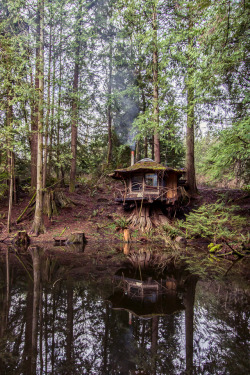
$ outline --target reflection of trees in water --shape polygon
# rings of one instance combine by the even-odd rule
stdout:
[[[196,328],[194,336],[195,348],[195,352],[194,356],[200,373],[209,374],[216,368],[217,373],[222,373],[235,375],[239,375],[248,373],[249,363],[249,345],[245,344],[250,341],[249,324],[249,320],[250,316],[249,309],[250,296],[249,292],[241,291],[228,281],[224,284],[217,282],[202,282],[198,283],[197,292],[197,302],[195,312],[195,324]]]
[[[104,285],[98,289],[95,282],[84,280],[78,282],[62,279],[67,276],[65,268],[46,258],[36,249],[30,256],[26,265],[31,274],[36,270],[36,277],[32,283],[25,270],[22,274],[19,269],[10,262],[8,277],[6,269],[10,258],[3,258],[1,264],[0,296],[1,302],[0,306],[1,322],[7,322],[0,327],[0,365],[3,374],[35,374],[34,364],[41,374],[102,374],[106,375],[135,373],[139,368],[146,374],[182,374],[186,369],[192,374],[192,330],[186,331],[192,324],[192,318],[194,289],[189,289],[192,296],[184,295],[185,312],[180,311],[173,315],[162,316],[151,319],[142,319],[133,315],[130,325],[128,311],[114,311],[103,299],[109,295],[110,285]],[[243,339],[246,335],[247,315],[240,307],[242,302],[230,298],[230,290],[227,300],[223,288],[214,290],[203,283],[198,289],[199,293],[194,316],[194,363],[197,374],[222,373],[223,368],[231,368],[231,374],[246,373],[247,365],[245,361],[247,350]],[[185,329],[185,313],[188,324]],[[185,347],[185,333],[188,345]],[[5,294],[9,289],[9,299]],[[30,268],[33,260],[34,267]],[[20,281],[16,280],[18,274]]]

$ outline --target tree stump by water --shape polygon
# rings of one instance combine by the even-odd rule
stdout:
[[[13,243],[18,246],[28,246],[30,242],[30,238],[27,233],[26,231],[21,231],[17,232],[17,233],[13,239]]]
[[[68,238],[67,243],[79,244],[83,244],[87,242],[87,240],[84,233],[82,232],[74,232],[76,233],[71,233],[69,237]]]
[[[133,212],[129,219],[128,220],[133,227],[137,227],[138,228],[143,232],[147,232],[154,227],[156,227],[159,225],[163,225],[170,222],[170,221],[163,213],[160,207],[151,206],[147,204],[143,204],[141,207],[137,207]]]

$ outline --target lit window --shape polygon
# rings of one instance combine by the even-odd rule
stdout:
[[[157,187],[157,174],[145,174],[145,183],[146,187]]]

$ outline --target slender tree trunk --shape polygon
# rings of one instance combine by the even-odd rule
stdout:
[[[51,174],[52,165],[53,151],[53,147],[54,129],[54,123],[55,123],[54,119],[55,101],[55,75],[56,69],[55,65],[56,61],[54,57],[53,62],[53,76],[52,81],[53,79],[52,88],[52,92],[51,117],[51,121],[50,138],[49,153],[48,158],[49,156],[48,167],[48,176],[52,175]]]
[[[152,19],[153,33],[153,109],[154,131],[154,160],[159,163],[160,163],[160,149],[159,126],[159,106],[158,83],[158,57],[157,34],[157,10],[155,5],[153,5],[153,15]]]
[[[193,41],[191,37],[188,38],[188,61],[187,84],[187,119],[186,142],[186,161],[187,179],[187,183],[189,187],[190,194],[195,194],[197,191],[195,172],[194,147],[194,137],[195,119],[194,112],[195,102],[194,95],[193,76],[193,72],[194,68],[191,56],[192,51],[193,47]],[[192,29],[193,24],[190,18],[189,25],[189,29]]]
[[[44,86],[43,82],[44,66],[44,57],[43,52],[44,40],[43,42],[44,34],[44,0],[39,0],[38,7],[38,11],[40,14],[40,31],[39,48],[40,46],[39,55],[39,67],[38,71],[39,87],[39,93],[38,123],[38,133],[37,156],[37,179],[36,196],[36,200],[35,215],[31,231],[37,235],[44,230],[42,213],[43,205],[43,193],[42,188],[43,180],[42,176],[43,172],[42,158],[43,154],[43,102]]]
[[[41,15],[39,11],[37,13],[37,21],[36,34],[37,38],[36,43],[36,63],[35,86],[35,92],[31,108],[31,135],[30,139],[31,149],[31,188],[36,190],[37,182],[37,160],[38,138],[38,128],[39,106],[39,72],[40,66],[39,68],[40,61],[39,63],[40,49],[40,39],[41,29],[40,31],[41,24],[40,19]],[[31,83],[33,80],[31,74]]]
[[[46,186],[47,170],[48,149],[48,138],[49,128],[50,108],[50,93],[51,73],[51,63],[52,43],[52,27],[51,23],[52,21],[50,18],[49,45],[49,54],[48,61],[49,59],[48,74],[48,79],[47,86],[48,84],[47,91],[47,111],[46,116],[45,131],[44,148],[43,169],[43,190]]]
[[[109,51],[109,72],[108,91],[108,105],[107,109],[108,129],[108,148],[107,163],[110,164],[112,160],[112,108],[111,104],[112,86],[112,67],[113,47],[113,43],[111,38],[110,42]]]
[[[80,22],[82,11],[82,7],[79,2],[79,6],[77,18],[76,39],[76,45],[75,60],[74,71],[73,88],[72,111],[71,139],[71,155],[72,153],[71,164],[70,174],[69,191],[71,192],[75,192],[76,172],[77,150],[77,134],[78,112],[78,88],[79,80],[80,66],[79,62],[81,43],[81,22]]]
[[[60,160],[60,133],[61,113],[61,94],[62,82],[61,84],[62,78],[62,50],[61,46],[62,44],[62,18],[60,21],[60,28],[59,47],[59,56],[60,54],[59,63],[59,86],[58,101],[57,120],[56,139],[56,155],[57,165],[56,169],[57,179],[59,179],[59,175],[60,167],[59,168]]]
[[[13,199],[14,181],[14,160],[14,154],[12,151],[8,150],[9,158],[9,177],[10,184],[9,182],[9,206],[8,211],[7,228],[7,232],[10,233],[11,229],[11,219],[12,213]]]
[[[74,193],[75,189],[76,175],[76,169],[77,147],[77,129],[78,107],[78,91],[79,69],[79,65],[78,63],[80,47],[78,45],[76,55],[76,59],[74,71],[74,75],[73,90],[74,96],[72,106],[72,116],[71,137],[71,149],[72,157],[71,161],[70,180],[69,191]]]
[[[7,227],[7,232],[10,233],[11,227],[11,220],[13,201],[14,181],[15,176],[14,175],[14,154],[12,150],[13,145],[10,138],[12,138],[12,128],[13,114],[12,105],[10,104],[11,100],[11,95],[8,95],[7,112],[7,126],[10,133],[10,136],[8,140],[8,152],[7,150],[8,158],[9,182],[9,206],[8,210]]]
[[[186,142],[186,163],[187,177],[187,181],[189,188],[189,190],[191,194],[195,194],[197,191],[196,180],[195,175],[195,171],[194,148],[194,128],[195,124],[194,117],[194,91],[193,87],[188,87],[187,92],[187,119]]]

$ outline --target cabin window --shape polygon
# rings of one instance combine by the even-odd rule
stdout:
[[[131,178],[132,186],[132,191],[141,191],[142,189],[143,181],[143,177],[142,175],[140,176],[134,176]]]
[[[157,174],[145,174],[145,183],[146,187],[157,187]]]

